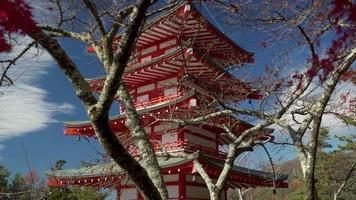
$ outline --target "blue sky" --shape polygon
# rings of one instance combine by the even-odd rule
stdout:
[[[57,66],[45,52],[40,59],[32,62],[27,60],[32,58],[26,58],[17,65],[11,73],[15,77],[20,74],[19,79],[15,82],[15,86],[4,91],[4,96],[0,98],[2,105],[7,102],[10,105],[6,107],[0,106],[7,113],[14,113],[15,116],[2,119],[3,123],[8,123],[8,130],[0,130],[0,144],[2,148],[0,152],[1,162],[13,171],[25,172],[27,169],[23,147],[25,147],[30,163],[31,167],[41,172],[50,168],[56,160],[61,159],[68,160],[68,166],[77,166],[81,160],[89,161],[90,159],[97,158],[96,151],[86,140],[77,141],[76,137],[67,137],[63,135],[63,128],[62,121],[68,120],[87,119],[84,110],[69,82]],[[98,65],[94,64],[95,57],[86,53],[84,45],[76,42],[63,40],[62,43],[68,52],[82,70],[85,77],[91,77],[102,73]],[[100,149],[95,140],[92,140],[94,147]],[[10,114],[3,114],[4,117]]]
[[[85,140],[77,141],[76,137],[64,136],[62,121],[71,120],[86,120],[87,118],[84,110],[69,82],[47,53],[43,52],[43,54],[38,60],[34,60],[31,55],[20,61],[16,67],[9,73],[19,78],[15,81],[15,86],[4,90],[5,95],[0,97],[0,162],[8,167],[11,171],[26,173],[28,170],[26,163],[23,147],[25,148],[31,167],[36,170],[43,176],[42,172],[50,169],[58,159],[68,160],[67,167],[75,167],[79,165],[81,160],[88,161],[99,158],[97,150],[102,151],[96,140],[91,139],[90,144]],[[245,69],[240,75],[249,72],[254,76],[262,74],[264,70],[264,65],[273,58],[275,58],[275,47],[260,48],[260,43],[268,38],[264,35],[251,29],[250,30],[221,23],[220,25],[227,35],[245,49],[255,54],[255,63]],[[86,46],[82,43],[69,40],[61,40],[61,42],[71,57],[77,64],[86,78],[103,75],[103,71],[97,63],[95,56],[88,54],[85,50]],[[287,158],[290,158],[292,153],[286,151]],[[341,132],[347,132],[348,129],[342,129]],[[15,48],[13,53],[19,50]],[[355,129],[349,129],[351,131]]]

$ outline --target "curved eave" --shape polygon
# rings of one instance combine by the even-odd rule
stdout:
[[[122,171],[115,163],[111,162],[111,163],[100,164],[88,167],[84,167],[76,169],[58,170],[51,171],[46,173],[49,179],[48,181],[48,185],[53,186],[66,186],[70,185],[93,186],[101,187],[113,185],[122,178],[127,176]],[[284,188],[288,187],[288,183],[286,181],[288,177],[287,175],[282,175],[278,174],[275,176],[271,173],[237,166],[233,166],[227,180],[227,184],[238,185],[245,187],[254,187],[258,186],[271,187],[275,186],[280,188]],[[220,174],[225,162],[208,159],[201,153],[198,152],[191,155],[190,158],[171,158],[168,160],[158,160],[163,174],[175,174],[179,173],[192,174],[197,174],[197,172],[192,161],[195,159],[199,159],[209,176],[215,178]]]
[[[65,135],[72,135],[79,136],[83,135],[90,136],[94,136],[94,132],[90,122],[88,121],[65,121],[67,122],[63,122],[65,127],[64,132]],[[165,108],[183,102],[188,99],[194,96],[196,91],[192,91],[188,93],[175,99],[167,102],[164,102],[150,106],[142,107],[136,110],[139,115],[144,114]],[[110,117],[109,120],[110,125],[114,131],[122,131],[126,129],[125,124],[124,126],[125,116],[123,115],[118,115],[116,116]],[[150,120],[147,117],[146,120]]]
[[[258,186],[267,187],[274,187],[274,183],[277,188],[288,188],[288,175],[280,174],[275,174],[268,172],[248,168],[235,165],[234,164],[229,174],[227,179],[228,183],[233,185],[235,184],[240,185],[247,188],[250,187],[260,187]],[[203,165],[209,166],[211,170],[207,170],[208,174],[212,177],[217,178],[221,171],[224,167],[225,162],[217,160],[211,159],[207,159],[204,155],[200,154],[198,157],[200,161]]]
[[[237,98],[261,99],[262,97],[257,91],[253,91],[249,86],[238,79],[223,69],[223,67],[213,60],[203,56],[203,53],[198,50],[192,50],[192,60],[194,57],[194,61],[189,62],[187,70],[191,75],[195,76],[201,82],[203,82],[202,85],[211,86],[208,90],[220,93],[220,95],[227,96],[231,96]],[[152,60],[145,63],[135,65],[131,67],[126,68],[124,78],[124,82],[130,81],[128,84],[132,83],[132,80],[137,80],[135,84],[140,85],[139,81],[141,77],[141,72],[143,77],[147,76],[146,72],[142,72],[140,71],[149,69],[154,70],[158,70],[155,68],[164,68],[165,63],[169,65],[171,64],[170,61],[174,59],[180,58],[181,54],[181,50],[178,46],[177,48],[161,56],[152,59]],[[100,93],[106,76],[102,76],[95,78],[87,79],[93,91]],[[161,74],[159,78],[157,72],[152,79],[162,79],[162,81],[167,74]],[[226,90],[221,90],[229,85],[236,89],[230,92],[226,93]],[[206,67],[205,71],[195,71],[196,63],[201,67]],[[175,73],[180,73],[178,72],[184,69],[176,69]],[[231,99],[232,101],[236,101],[238,99]],[[218,80],[214,78],[219,77]],[[171,74],[174,74],[172,70]]]
[[[195,6],[194,4],[189,1],[182,1],[168,11],[161,15],[156,16],[155,18],[150,20],[146,24],[142,33],[138,39],[138,43],[136,45],[139,49],[145,46],[149,46],[160,40],[155,38],[153,41],[149,42],[146,41],[146,44],[140,44],[140,42],[144,38],[151,37],[153,38],[157,36],[152,37],[153,29],[157,29],[164,30],[159,26],[160,24],[169,25],[169,23],[165,24],[167,21],[175,21],[175,26],[186,26],[181,22],[176,22],[175,20],[179,18],[183,19],[190,15],[196,20],[205,25],[208,32],[212,34],[225,44],[231,47],[232,53],[221,54],[219,55],[223,57],[229,54],[229,58],[238,58],[240,64],[245,63],[250,63],[254,62],[253,53],[247,51],[238,45],[223,33],[214,26],[210,21],[205,18]],[[184,11],[186,5],[190,5],[190,10],[186,14]],[[176,33],[172,35],[168,34],[163,34],[169,36],[176,36]],[[121,36],[120,35],[116,37],[117,42]],[[189,26],[190,30],[194,30],[194,27],[190,27]],[[91,47],[89,51],[94,51]],[[200,35],[197,37],[205,37]],[[175,32],[172,30],[171,34]],[[189,37],[188,34],[185,36]]]
[[[85,178],[90,178],[94,177],[107,176],[118,175],[122,173],[123,173],[123,171],[117,164],[113,162],[109,162],[109,163],[98,164],[91,166],[86,167],[82,167],[75,169],[56,170],[44,172],[49,177],[55,177],[58,179],[64,179]],[[174,159],[164,160],[159,160],[159,165],[164,168],[166,168],[183,165],[190,161],[189,159],[181,158],[172,158]]]
[[[144,63],[133,64],[132,66],[129,66],[125,68],[124,77],[128,75],[138,71],[144,68],[149,68],[149,67],[157,65],[166,61],[177,57],[181,55],[180,53],[181,51],[179,47],[176,47],[176,48],[169,52],[160,56],[152,58],[153,59]],[[104,80],[105,80],[107,76],[105,75],[101,76],[92,78],[87,78],[86,80],[90,85],[92,89],[93,90],[99,92],[95,87],[101,88],[103,86]]]
[[[177,15],[182,14],[184,11],[184,6],[189,4],[191,7],[191,11],[190,11],[196,19],[199,20],[203,18],[207,20],[204,20],[204,21],[210,30],[221,39],[225,41],[235,48],[237,52],[241,52],[240,53],[245,55],[244,60],[243,58],[242,63],[246,62],[249,63],[253,63],[254,61],[253,57],[253,53],[247,51],[241,47],[233,41],[223,33],[214,26],[210,21],[205,18],[191,1],[183,1],[183,3],[178,5],[173,9],[166,14],[161,16],[155,20],[153,20],[146,25],[145,28],[147,30],[151,27],[155,26],[160,23],[161,23],[167,19],[165,18],[170,18]]]
[[[88,167],[83,167],[75,169],[56,170],[45,172],[48,178],[47,184],[50,186],[68,186],[73,185],[101,187],[102,188],[109,187],[116,184],[124,178],[127,180],[127,176],[115,162],[109,162],[111,163],[99,164]],[[191,160],[183,158],[172,158],[168,160],[159,160],[158,162],[161,168],[161,172],[164,174],[170,174],[172,169],[178,170],[183,172],[183,170],[190,171],[192,167]]]
[[[221,38],[226,41],[231,45],[236,48],[237,51],[241,52],[246,55],[246,59],[242,60],[247,63],[252,63],[254,62],[253,53],[246,50],[241,47],[232,40],[218,29],[217,28],[217,27],[212,24],[209,20],[206,21],[208,22],[207,24],[210,28],[212,30]],[[191,3],[193,8],[199,15],[199,17],[204,17],[200,12],[195,6],[195,5]]]
[[[215,119],[214,122],[209,122],[213,125],[203,125],[204,128],[217,133],[221,132],[225,132],[225,130],[219,126],[222,124],[228,124],[230,123],[235,124],[235,128],[231,130],[237,137],[246,130],[251,128],[255,126],[245,121],[238,119],[237,119],[233,116],[220,116]],[[268,128],[264,128],[256,133],[252,138],[256,141],[273,141],[275,137],[271,134],[274,132],[274,129]],[[220,144],[228,144],[233,142],[233,139],[224,134],[220,134],[217,139]],[[218,124],[215,127],[214,124]]]

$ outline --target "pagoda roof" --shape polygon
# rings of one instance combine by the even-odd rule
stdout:
[[[193,99],[197,98],[197,90],[192,90],[186,93],[180,93],[176,96],[169,96],[162,100],[158,103],[154,102],[151,105],[150,102],[144,102],[136,106],[138,115],[140,115],[142,126],[152,125],[157,122],[156,118],[164,119],[173,118],[185,120],[187,118],[188,120],[192,117],[198,117],[202,115],[211,113],[218,112],[218,108],[205,108],[204,111],[198,107],[187,107],[189,103],[188,101],[193,98]],[[210,123],[209,125],[197,124],[202,128],[215,132],[224,132],[223,128],[214,125],[228,124],[233,128],[233,132],[237,135],[247,129],[253,127],[253,125],[245,121],[238,119],[231,115],[221,115],[206,121]],[[87,136],[91,137],[96,136],[89,120],[83,121],[67,121],[63,122],[65,127],[64,130],[65,135],[83,136]],[[119,138],[123,139],[127,137],[129,131],[125,125],[125,116],[124,113],[116,115],[109,118],[109,123],[114,133],[117,133]],[[256,139],[262,141],[270,139],[274,139],[272,135],[273,129],[266,128],[261,130]],[[218,141],[222,144],[231,143],[232,139],[223,134],[219,134]],[[187,117],[187,113],[190,115]]]
[[[228,95],[230,97],[241,97],[240,99],[250,98],[251,99],[260,99],[262,96],[252,89],[245,83],[241,81],[223,69],[223,67],[215,60],[203,55],[203,53],[198,50],[183,48],[185,49],[183,51],[191,50],[189,62],[184,63],[180,47],[176,47],[168,52],[151,60],[144,63],[137,63],[125,69],[125,73],[123,79],[126,85],[130,88],[152,82],[152,80],[158,81],[159,80],[163,80],[176,75],[179,74],[185,73],[196,80],[202,85],[206,86],[208,90],[213,92],[221,97]],[[98,93],[100,93],[103,87],[106,76],[107,75],[98,77],[86,79],[89,83],[92,90]],[[186,69],[184,69],[184,65],[186,65]]]
[[[85,167],[81,167],[76,169],[54,170],[46,172],[46,174],[49,178],[48,185],[53,186],[82,185],[103,187],[102,186],[110,187],[116,183],[119,179],[126,178],[125,172],[114,162],[109,162]],[[158,161],[163,174],[174,174],[178,173],[195,174],[196,172],[192,161],[195,159],[199,159],[209,175],[213,178],[218,176],[224,165],[225,162],[206,158],[203,154],[197,152],[188,157],[171,158],[167,160],[161,159]],[[240,185],[236,183],[243,183],[243,187],[267,186],[272,187],[273,183],[274,174],[272,173],[247,168],[234,165],[229,175],[228,181],[229,185]],[[286,182],[288,175],[276,174],[275,181],[277,187],[288,187],[288,183]]]
[[[148,19],[137,41],[136,46],[137,50],[143,49],[168,38],[175,37],[187,41],[191,38],[190,43],[194,44],[198,49],[205,51],[205,50],[209,51],[209,55],[219,60],[225,67],[234,64],[240,64],[248,62],[253,62],[253,54],[243,49],[218,29],[207,19],[202,14],[190,0],[184,0],[179,2],[174,6],[168,10],[159,12]],[[117,45],[121,38],[121,34],[114,39]],[[93,48],[89,47],[88,51],[93,53]]]
[[[212,57],[224,58],[231,61],[226,62],[224,66],[229,66],[238,60],[238,63],[253,62],[253,54],[245,50],[239,46],[222,32],[215,27],[209,20],[204,17],[191,0],[183,0],[164,14],[158,15],[154,18],[148,21],[145,26],[143,32],[138,39],[137,46],[142,47],[147,46],[147,42],[152,43],[159,42],[161,36],[157,33],[167,34],[172,33],[177,36],[182,29],[180,37],[187,38],[185,39],[193,38],[195,46],[202,50],[209,50]],[[214,46],[209,45],[207,43],[214,44]]]
[[[182,35],[178,38],[187,38],[179,45],[175,45],[162,49],[157,50],[158,54],[154,51],[153,53],[145,54],[144,57],[152,54],[152,59],[148,61],[143,62],[139,59],[131,59],[122,78],[129,89],[149,83],[153,80],[157,81],[181,74],[186,73],[194,77],[205,85],[209,86],[209,90],[220,94],[219,96],[243,94],[248,98],[255,99],[261,99],[262,95],[259,94],[225,70],[225,67],[238,63],[253,62],[252,54],[244,50],[212,25],[209,21],[204,18],[191,1],[182,1],[168,11],[149,20],[138,40],[137,49],[141,49],[148,47],[152,44],[159,44],[160,41],[167,41],[173,38],[177,39],[178,29],[182,30]],[[93,91],[100,93],[106,76],[87,79]],[[208,46],[216,41],[226,43],[226,46],[218,50],[213,46]],[[221,61],[221,56],[230,56],[228,59],[228,64]],[[190,52],[188,63],[182,55]],[[232,48],[231,52],[236,52],[232,56],[224,50]],[[167,26],[174,27],[176,27],[177,31],[167,30]],[[193,27],[194,24],[202,24],[203,27]],[[188,39],[194,37],[194,42]],[[185,12],[188,5],[189,11]],[[146,40],[150,41],[148,45]],[[217,51],[215,54],[212,50]],[[183,65],[187,65],[185,69]],[[219,56],[215,55],[222,54]]]
[[[181,72],[181,67],[178,67],[176,61],[172,59],[175,59],[181,56],[181,48],[177,47],[157,57],[155,57],[148,61],[143,63],[138,62],[136,63],[129,63],[130,66],[126,67],[123,77],[125,84],[129,87],[133,85],[139,85],[147,82],[150,80],[155,80],[167,78],[171,76],[176,75],[180,70]],[[89,83],[93,91],[100,93],[104,84],[104,81],[107,75],[97,77],[93,78],[88,78],[86,79]]]
[[[151,106],[140,107],[142,108],[140,109],[136,109],[138,114],[145,114],[150,112],[153,111],[173,105],[175,105],[195,95],[195,91],[191,91],[187,93],[186,92],[183,96],[179,96],[175,98],[171,101],[163,102],[160,104],[154,104]],[[81,120],[83,121],[65,121],[63,122],[65,126],[74,127],[80,127],[84,125],[89,125],[91,124],[90,121],[86,120]],[[111,121],[125,118],[124,114],[120,114],[120,115],[113,116],[108,119]]]
[[[78,168],[61,170],[55,170],[46,172],[46,175],[50,177],[55,177],[58,179],[64,179],[83,178],[100,177],[118,175],[123,173],[124,171],[114,162],[108,162],[106,163],[102,163],[90,166],[87,166]],[[158,162],[160,166],[160,167],[165,168],[171,167],[183,164],[189,161],[184,158],[171,158],[167,160],[163,160],[159,159]]]
[[[195,111],[199,113],[202,109],[180,110],[174,110],[174,115],[166,109],[169,104],[174,106],[178,105],[176,101],[161,105],[156,109],[146,109],[138,110],[142,126],[153,125],[158,122],[154,116],[159,115],[161,119],[167,119],[164,117],[171,117],[184,120],[185,115],[189,112],[192,112],[193,116]],[[207,120],[209,124],[191,124],[184,125],[187,126],[193,125],[213,132],[224,132],[224,130],[217,125],[228,124],[233,128],[232,132],[237,136],[244,131],[249,128],[253,127],[253,125],[245,121],[237,119],[233,116],[227,116],[223,115]],[[64,135],[83,136],[87,136],[91,137],[95,136],[95,134],[90,122],[91,121],[65,121],[64,124]],[[129,131],[125,125],[125,114],[109,117],[109,124],[113,131],[117,134],[119,138],[124,139],[129,137]],[[266,128],[258,132],[260,133],[255,136],[255,140],[261,141],[272,140],[275,138],[271,135],[274,131],[274,129]],[[222,144],[227,144],[233,142],[232,138],[228,137],[229,136],[223,134],[219,134],[218,138],[218,142]],[[206,110],[207,114],[208,113],[216,112],[216,110]]]
[[[150,105],[149,104],[141,106],[139,109],[136,109],[139,115],[143,115],[153,111],[158,111],[164,108],[171,106],[176,106],[195,95],[195,91],[191,91],[183,94],[180,96],[167,97],[167,101],[164,101]],[[65,127],[64,131],[66,135],[81,135],[78,133],[82,133],[84,135],[91,136],[95,135],[92,129],[90,121],[86,120],[82,121],[67,121],[63,122]],[[117,131],[125,129],[124,126],[124,121],[125,117],[123,113],[119,115],[113,116],[109,118],[111,128],[115,131]],[[147,116],[146,120],[150,120],[149,116],[148,118]],[[152,121],[147,122],[151,124]]]

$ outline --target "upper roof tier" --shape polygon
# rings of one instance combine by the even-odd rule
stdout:
[[[156,51],[154,48],[155,45],[159,45],[160,49],[166,47],[171,39],[178,39],[179,43],[186,43],[194,46],[198,49],[206,53],[211,57],[217,59],[223,66],[227,66],[249,62],[253,62],[253,54],[245,50],[240,47],[223,33],[220,31],[201,14],[191,1],[182,1],[167,11],[161,12],[148,21],[144,27],[137,41],[136,45],[135,58],[143,57],[150,52]],[[115,44],[119,43],[121,35],[116,37]],[[93,53],[93,48],[89,47],[88,51]]]
[[[228,74],[224,69],[229,66],[235,65],[239,66],[247,62],[253,62],[252,53],[247,52],[236,44],[217,29],[200,13],[190,1],[181,1],[178,5],[150,20],[145,26],[137,41],[135,50],[128,64],[123,78],[127,87],[137,87],[153,80],[161,80],[178,74],[183,75],[188,74],[194,76],[198,79],[208,82],[224,74],[220,79],[230,79],[227,83],[233,82],[234,77]],[[88,80],[91,82],[96,83],[104,80],[104,76]],[[119,41],[121,36],[119,34],[114,43],[114,50]],[[101,91],[100,85],[93,89],[97,91]],[[89,46],[88,51],[94,51]]]
[[[137,45],[137,49],[144,49],[154,44],[159,43],[165,39],[172,37],[173,38],[178,38],[181,43],[187,42],[202,51],[206,53],[211,57],[217,59],[225,67],[234,64],[241,64],[247,62],[253,62],[253,58],[252,53],[248,52],[240,47],[223,33],[217,29],[214,25],[201,14],[191,1],[183,1],[164,14],[156,17],[148,22],[138,40]]]

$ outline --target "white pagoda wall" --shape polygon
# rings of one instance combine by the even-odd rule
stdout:
[[[186,199],[192,198],[197,199],[210,199],[209,192],[207,188],[202,186],[198,186],[186,185]]]
[[[138,200],[140,195],[139,192],[134,185],[132,181],[126,179],[122,179],[124,180],[121,180],[121,185],[124,186],[120,191],[120,200]],[[179,179],[179,175],[177,174],[172,174],[168,175],[164,175],[163,178],[166,183],[169,183],[169,185],[167,185],[168,194],[170,199],[178,199],[179,197],[179,183],[178,185]]]
[[[176,95],[178,91],[176,86],[175,86],[177,82],[177,77],[173,77],[160,81],[152,82],[149,84],[144,85],[136,88],[135,90],[131,90],[130,92],[133,96],[133,100],[137,102],[142,102],[149,101],[151,97],[150,98],[150,93],[155,92],[159,89],[164,89],[163,91],[162,98],[166,96]]]
[[[163,176],[165,183],[167,183],[167,187],[169,199],[174,200],[178,200],[180,195],[182,197],[179,199],[190,200],[209,200],[210,198],[208,189],[205,184],[204,180],[198,175],[194,176],[190,174],[185,175],[173,174],[168,175]],[[134,186],[132,181],[122,180],[121,184],[125,186],[125,187],[121,189],[120,196],[120,200],[135,200],[139,199],[140,195],[138,191]],[[221,200],[226,200],[226,192],[222,192]],[[216,178],[211,181],[216,182]],[[183,179],[178,179],[181,177]],[[182,191],[179,190],[182,189]]]
[[[204,180],[198,175],[192,176],[194,175],[189,174],[187,175],[185,175],[185,188],[186,192],[185,194],[186,200],[193,199],[206,200],[210,199],[209,191],[206,185]],[[222,192],[222,196],[221,196],[220,200],[226,200],[226,193],[224,192]],[[218,180],[215,179],[212,179],[213,184],[214,183]]]

